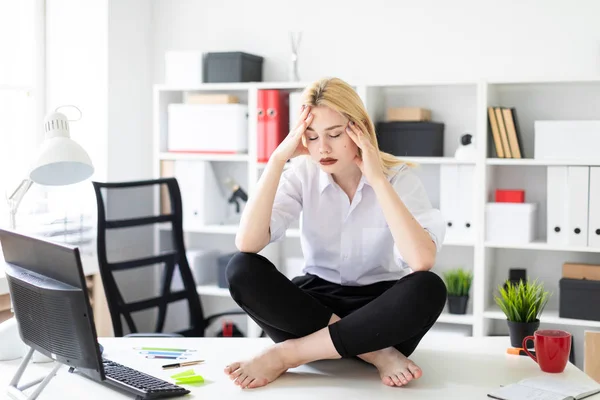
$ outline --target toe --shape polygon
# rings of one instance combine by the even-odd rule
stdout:
[[[408,383],[409,382],[412,380],[413,380],[413,376],[411,372],[407,369],[406,369],[402,371],[402,374]]]
[[[403,383],[402,382],[399,376],[395,374],[394,374],[390,376],[395,386],[402,386]]]
[[[240,387],[243,389],[245,389],[248,385],[254,378],[252,378],[248,376],[246,376],[246,378],[241,382],[240,383]]]
[[[422,376],[422,372],[420,368],[415,364],[411,362],[411,363],[408,364],[408,368],[416,380]]]
[[[243,372],[242,369],[239,369],[229,374],[230,379],[233,380],[237,379],[242,373]]]
[[[382,376],[382,381],[385,385],[389,386],[393,386],[395,385],[391,377],[389,376],[384,376],[383,378]]]
[[[245,388],[252,388],[254,387],[253,384],[256,380],[257,379],[252,378],[248,380],[245,383]]]
[[[226,366],[225,371],[225,373],[230,374],[235,371],[239,368],[240,364],[241,363],[237,362]]]
[[[237,379],[236,378],[234,383],[239,386],[241,386],[241,383],[246,379],[247,375],[243,374],[240,374]]]
[[[261,379],[254,379],[248,386],[248,388],[256,388],[264,386],[268,383],[268,380],[265,378]]]
[[[404,386],[405,385],[409,383],[411,379],[407,377],[411,374],[406,374],[398,373],[398,375]]]

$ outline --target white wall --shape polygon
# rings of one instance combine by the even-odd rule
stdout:
[[[126,180],[147,179],[152,176],[152,75],[153,71],[152,60],[152,4],[146,0],[109,0],[108,16],[108,130],[107,128],[109,162],[107,166],[109,180]]]
[[[152,145],[151,119],[152,89],[151,34],[152,4],[144,0],[105,0],[90,2],[74,0],[46,0],[47,90],[48,111],[62,104],[74,104],[84,113],[81,121],[71,123],[71,136],[89,152],[96,170],[91,180],[112,181],[147,179],[152,175],[151,153]],[[145,257],[151,255],[154,242],[149,230],[132,235],[125,233],[120,239],[108,238],[110,253],[119,252],[119,259],[126,259],[133,254],[140,254],[146,249]],[[126,300],[150,297],[154,291],[154,276],[151,272],[141,275],[133,271],[130,277],[119,277]],[[130,199],[125,202],[109,194],[108,207],[110,213],[129,215],[128,210],[138,214],[144,211],[152,213],[152,196]],[[95,198],[91,183],[87,181],[70,188],[60,188],[62,193],[77,192],[85,198],[74,198],[77,204],[92,212],[94,222],[96,218]],[[140,313],[136,319],[140,331],[151,329],[151,315]],[[76,113],[66,110],[69,116],[76,117]]]
[[[313,80],[324,75],[335,75],[351,81],[374,83],[385,81],[475,79],[482,77],[589,75],[600,75],[600,3],[596,0],[506,0],[502,1],[482,0],[396,0],[392,1],[378,0],[305,0],[301,1],[249,0],[154,0],[154,31],[155,83],[164,83],[164,54],[165,50],[244,51],[265,57],[264,80],[273,81],[287,80],[287,68],[290,51],[288,30],[304,30],[299,56],[301,81]]]
[[[63,105],[75,105],[82,111],[82,120],[70,123],[71,137],[83,146],[88,152],[95,167],[95,173],[92,179],[106,180],[107,164],[106,160],[107,144],[107,42],[107,1],[98,1],[88,4],[75,0],[46,0],[46,112],[52,111],[57,107]],[[70,118],[78,118],[78,112],[71,109],[60,109]]]

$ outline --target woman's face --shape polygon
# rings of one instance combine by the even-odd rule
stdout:
[[[311,159],[319,164],[325,172],[334,174],[346,170],[350,164],[355,165],[353,160],[358,153],[358,149],[356,145],[346,132],[349,120],[344,116],[328,107],[322,106],[311,107],[311,112],[314,116],[312,122],[305,132],[307,146]]]

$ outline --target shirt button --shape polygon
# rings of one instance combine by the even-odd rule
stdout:
[[[345,260],[349,257],[345,254],[341,256],[343,257],[342,258]]]

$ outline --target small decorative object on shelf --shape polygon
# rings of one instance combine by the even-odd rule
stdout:
[[[474,139],[472,135],[468,133],[464,133],[460,138],[459,145],[455,153],[455,159],[463,161],[475,161],[476,157],[476,148],[474,143]]]
[[[300,81],[298,70],[298,50],[301,42],[302,36],[302,32],[290,32],[290,36],[291,46],[292,51],[291,58],[289,74],[289,80],[296,82]]]
[[[458,268],[448,271],[443,274],[447,289],[449,314],[465,314],[469,298],[469,292],[472,282],[473,276],[471,271],[467,271],[461,268]]]
[[[509,334],[512,346],[516,348],[520,348],[525,337],[530,336],[539,328],[540,322],[540,316],[551,294],[550,292],[545,290],[543,284],[537,280],[531,281],[525,281],[521,280],[516,284],[510,282],[504,287],[499,285],[500,296],[494,295],[495,300],[498,305],[506,316],[509,329]]]
[[[226,183],[231,189],[232,193],[229,199],[228,198],[228,203],[234,203],[236,206],[236,212],[239,213],[240,211],[240,206],[238,200],[239,199],[245,202],[248,200],[248,196],[246,192],[240,187],[240,185],[230,178],[226,179]]]

